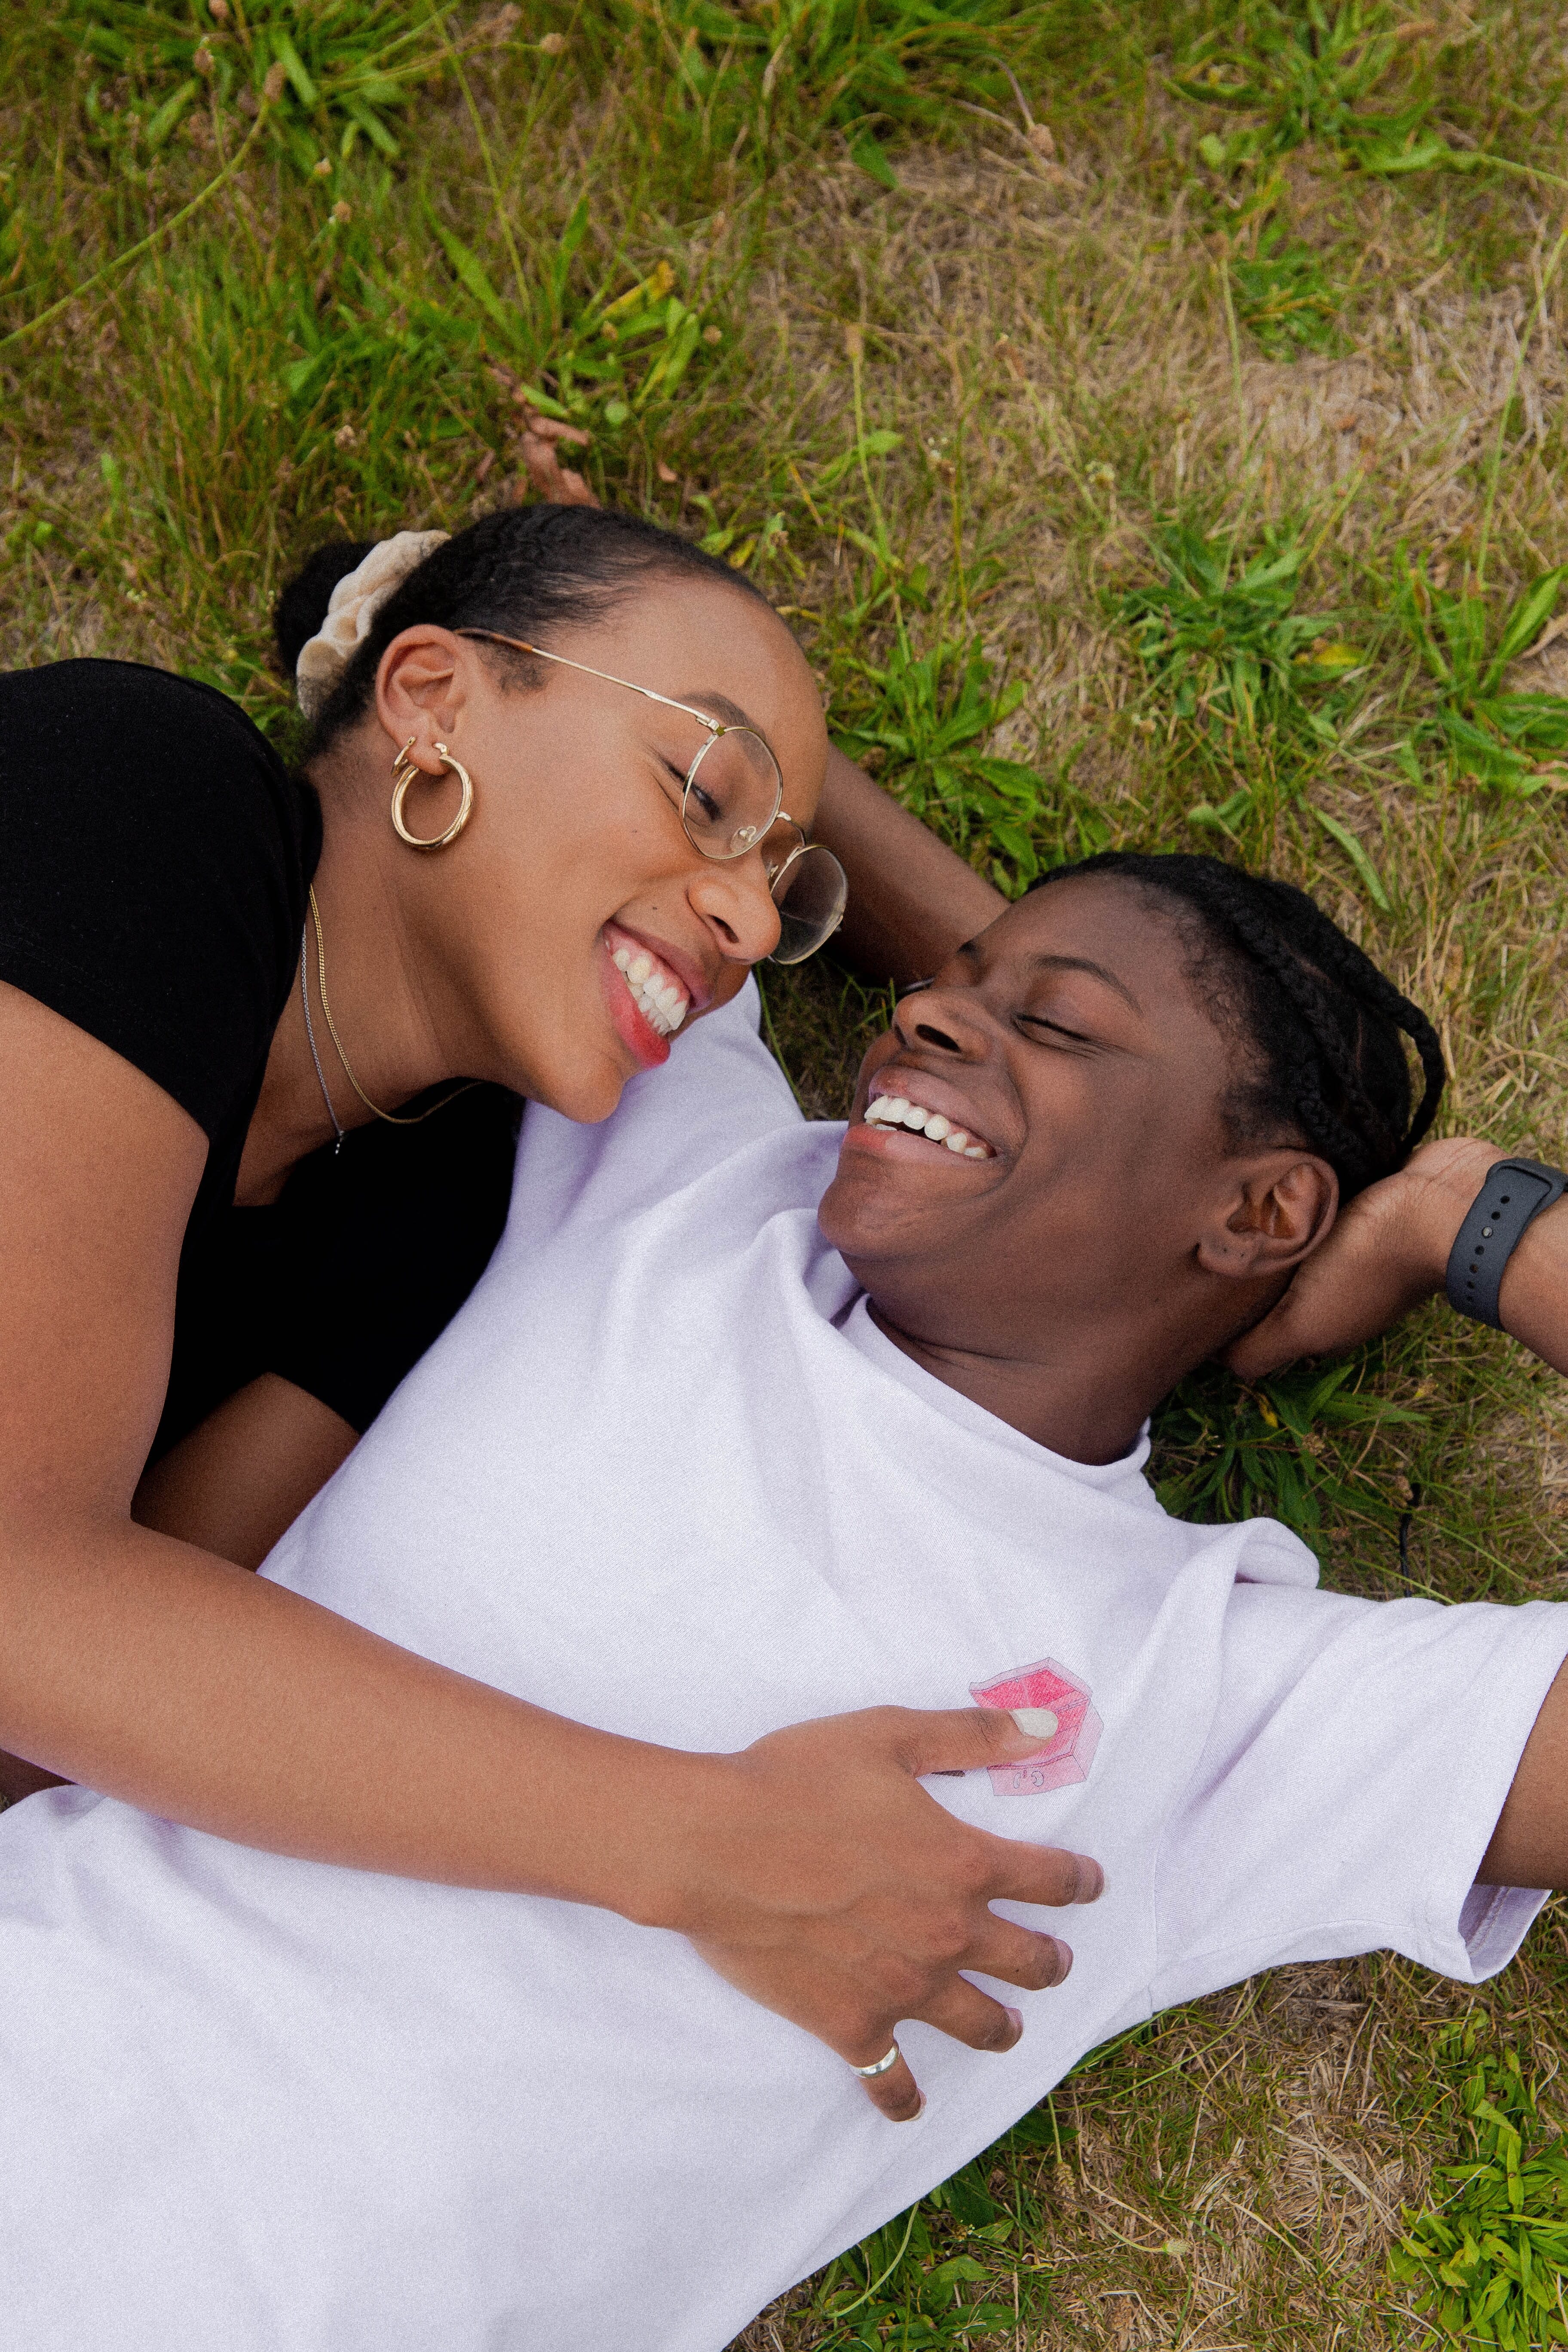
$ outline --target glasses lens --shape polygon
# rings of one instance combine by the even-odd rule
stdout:
[[[750,729],[730,728],[710,740],[690,772],[681,811],[688,837],[703,855],[719,860],[737,857],[752,849],[772,826],[782,799],[782,779],[773,753],[763,739]]]
[[[844,870],[833,854],[819,845],[807,846],[785,864],[773,881],[773,894],[781,919],[781,939],[770,960],[778,964],[798,964],[817,950],[839,926],[847,906],[847,884]]]

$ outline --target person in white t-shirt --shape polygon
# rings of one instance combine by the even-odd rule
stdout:
[[[1436,1099],[1430,1033],[1300,894],[1178,859],[1071,873],[1009,911],[899,1012],[866,1063],[849,1129],[804,1123],[757,1034],[751,991],[599,1129],[528,1112],[510,1226],[475,1295],[262,1571],[426,1656],[636,1742],[780,1760],[778,1725],[860,1708],[1016,1707],[1037,1741],[1031,1759],[926,1784],[932,1807],[1004,1835],[1100,1856],[1105,1892],[1075,1914],[1071,1975],[1044,1915],[1020,1907],[973,2011],[917,2022],[861,2010],[849,1951],[837,2051],[743,1996],[704,1965],[700,1916],[684,1936],[573,1904],[409,1883],[242,1849],[72,1788],[29,1799],[0,1820],[0,2330],[25,2352],[716,2352],[767,2299],[900,2210],[984,2147],[1108,2034],[1267,1965],[1390,1947],[1466,1982],[1504,1965],[1551,1885],[1568,1884],[1568,1711],[1556,1693],[1568,1608],[1367,1601],[1317,1591],[1312,1557],[1277,1524],[1194,1527],[1166,1516],[1143,1476],[1148,1412],[1181,1373],[1247,1329],[1263,1349],[1293,1269],[1329,1269],[1305,1297],[1319,1326],[1435,1287],[1473,1185],[1451,1144],[1394,1175]],[[1501,1293],[1505,1322],[1568,1364],[1568,1247],[1555,1210],[1525,1235]],[[1399,1027],[1427,1045],[1428,1094],[1413,1119]]]

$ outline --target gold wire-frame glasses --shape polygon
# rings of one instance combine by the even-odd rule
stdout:
[[[487,640],[617,686],[695,719],[708,736],[685,774],[680,807],[681,824],[693,846],[709,859],[725,863],[759,850],[781,923],[781,939],[769,961],[795,964],[817,950],[841,924],[847,899],[847,881],[838,859],[823,845],[807,842],[803,827],[783,807],[783,776],[772,748],[753,727],[720,721],[710,714],[660,692],[492,630],[465,626],[455,634]],[[783,824],[795,836],[794,848],[769,856],[770,841]]]

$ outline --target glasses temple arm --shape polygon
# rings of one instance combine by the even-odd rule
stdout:
[[[701,711],[652,689],[575,660],[493,631],[476,628],[463,628],[453,634],[487,639],[592,677],[603,682],[614,683],[663,706],[676,709],[695,719],[714,737],[728,731],[723,725]]]

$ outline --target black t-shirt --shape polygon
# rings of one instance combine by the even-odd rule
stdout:
[[[136,665],[90,660],[0,676],[0,979],[32,995],[143,1071],[202,1126],[210,1147],[182,1253],[170,1390],[153,1458],[251,1379],[271,1370],[296,1382],[362,1430],[470,1291],[504,1225],[521,1105],[501,1088],[475,1087],[417,1127],[360,1129],[299,1165],[275,1206],[237,1210],[232,1192],[274,1032],[296,978],[308,884],[321,846],[319,806],[242,712],[216,689]]]

